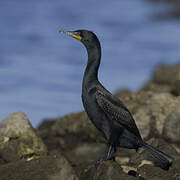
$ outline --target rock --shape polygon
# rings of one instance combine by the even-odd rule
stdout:
[[[151,91],[139,91],[131,97],[129,102],[126,102],[130,110],[131,111],[141,135],[144,139],[149,139],[153,137],[157,137],[162,136],[165,125],[166,118],[170,115],[175,112],[179,112],[178,106],[179,108],[180,106],[180,97],[175,97],[168,93],[155,93]],[[170,120],[169,123],[171,122]]]
[[[47,155],[47,151],[46,147],[40,137],[38,137],[36,133],[25,114],[22,112],[16,112],[9,116],[4,120],[0,123],[0,156],[3,160],[4,163],[15,161],[19,159],[23,159],[30,160],[36,158],[42,157],[46,155]]]
[[[98,179],[101,180],[126,180],[124,179],[128,180],[132,180],[137,178],[130,176],[124,172],[122,168],[115,162],[111,161],[105,161],[107,162],[102,162],[99,167],[97,174]]]
[[[160,93],[158,94],[154,94],[150,100],[149,100],[148,104],[148,108],[150,113],[150,117],[153,122],[154,120],[154,126],[155,130],[157,130],[158,135],[162,135],[163,130],[166,117],[179,107],[180,103],[180,101],[179,100],[168,93]]]
[[[59,179],[66,180],[78,180],[78,178],[73,169],[66,159],[63,157],[61,153],[53,153],[55,154],[38,159],[34,159],[31,161],[26,162],[28,161],[21,160],[16,162],[12,162],[5,165],[0,166],[0,175],[1,173],[0,179],[3,180],[61,180]]]
[[[94,165],[91,165],[87,167],[83,170],[82,171],[79,176],[80,176],[79,180],[97,180],[97,170]]]
[[[165,120],[164,128],[163,131],[163,135],[165,139],[173,143],[177,143],[180,144],[180,109],[178,107],[173,111],[172,110],[171,114],[169,114]]]
[[[130,159],[130,157],[126,157],[116,156],[115,159],[116,162],[121,165],[124,165],[128,164],[128,163]]]
[[[172,167],[170,167],[169,171],[165,171],[157,167],[155,167],[151,165],[147,165],[147,164],[142,166],[138,168],[138,172],[137,172],[139,176],[144,178],[145,179],[162,180],[166,179],[167,180],[179,180],[180,178],[180,159],[178,158],[173,161]]]
[[[76,113],[65,116],[55,121],[49,127],[49,122],[45,125],[40,125],[41,128],[38,128],[38,134],[42,137],[44,141],[47,145],[48,149],[52,150],[58,146],[65,151],[67,151],[78,148],[81,143],[95,143],[93,142],[102,143],[106,143],[106,142],[101,133],[99,132],[88,118],[85,112],[79,112],[81,113]],[[43,128],[41,127],[44,126]]]
[[[151,166],[155,166],[157,165],[153,165],[154,163],[157,164],[156,163],[153,159],[151,155],[148,151],[143,149],[144,148],[140,148],[138,152],[139,153],[135,153],[134,156],[132,156],[129,162],[129,166],[136,167],[136,168],[144,166],[142,165],[145,164],[152,164]],[[151,138],[153,139],[150,139],[147,143],[153,146],[158,148],[160,150],[170,155],[174,158],[176,158],[180,155],[178,153],[173,146],[166,142],[162,139],[159,139],[155,138],[157,139]],[[144,161],[145,160],[147,161]]]
[[[58,135],[62,137],[69,135],[72,137],[70,138],[76,138],[76,141],[73,142],[77,145],[78,141],[85,141],[85,142],[89,141],[94,142],[94,141],[99,142],[105,142],[104,138],[103,138],[101,133],[99,132],[88,118],[85,112],[79,112],[81,113],[76,113],[65,116],[56,121],[54,125],[52,127],[52,131]],[[63,141],[61,144],[63,145]],[[67,142],[66,142],[67,144],[69,143]],[[72,144],[69,145],[72,146]]]
[[[83,179],[90,180],[132,180],[136,179],[136,178],[125,173],[121,167],[116,162],[110,161],[105,161],[101,163],[98,168],[96,172],[96,170],[95,168],[91,166],[86,169],[85,170],[81,175],[80,180],[85,180]]]
[[[130,149],[118,147],[116,153],[115,161],[121,166],[128,165],[129,162],[132,156],[135,156],[133,155],[137,152],[133,149]]]
[[[77,146],[73,148],[68,150],[65,152],[63,153],[65,154],[67,159],[74,165],[72,166],[78,166],[82,164],[85,166],[89,164],[94,164],[96,160],[104,156],[107,152],[107,146],[106,144],[98,143],[87,143],[83,142]]]
[[[178,154],[180,154],[180,145],[174,144],[172,144],[172,145]]]
[[[138,169],[138,176],[145,179],[149,180],[153,179],[151,180],[165,180],[163,179],[169,180],[171,179],[171,175],[168,172],[161,169],[157,167],[153,167],[152,165],[146,165],[148,164],[144,165]]]
[[[140,132],[142,138],[145,139],[149,137],[150,136],[151,128],[152,124],[150,115],[149,114],[149,110],[146,106],[144,107],[139,108],[135,114],[133,116],[135,120],[137,126]]]
[[[134,93],[127,89],[122,89],[118,91],[114,94],[114,95],[120,99],[120,100],[124,102],[129,100],[129,97]]]
[[[128,95],[130,96],[123,99],[125,100],[123,102],[127,107],[132,114],[135,120],[137,126],[139,130],[141,135],[143,138],[147,138],[149,136],[151,127],[150,121],[151,123],[151,119],[149,115],[149,111],[147,107],[147,103],[149,99],[153,96],[153,92],[149,91],[140,91],[136,93],[132,93]],[[119,96],[116,97],[120,98]],[[118,93],[117,94],[118,96]]]
[[[157,84],[161,84],[172,85],[176,83],[180,83],[180,64],[176,65],[161,65],[155,69],[152,79],[152,83],[153,82]]]
[[[171,179],[178,180],[180,180],[180,157],[179,157],[175,159],[173,163],[171,169],[170,167],[169,174],[171,175]]]
[[[172,94],[176,96],[179,96],[180,94],[180,64],[176,64],[178,65],[170,65],[172,66],[166,65],[162,65],[156,68],[156,69],[153,75],[151,83],[156,84],[156,88],[158,86],[160,86],[162,91],[166,90],[165,89]]]
[[[132,114],[135,120],[137,126],[143,138],[147,138],[149,135],[151,126],[150,123],[150,119],[148,114],[148,110],[145,105],[148,99],[148,98],[152,96],[152,93],[150,92],[141,91],[141,92],[134,93],[127,90],[121,90],[115,94],[125,105],[128,108]]]
[[[121,165],[121,167],[126,174],[130,174],[130,173],[134,172],[134,176],[136,176],[137,168],[132,167],[123,165]]]
[[[172,89],[172,87],[167,84],[158,84],[153,82],[149,82],[141,89],[139,90],[142,91],[148,91],[146,92],[150,91],[154,93],[171,93]]]
[[[77,114],[73,114],[66,116],[65,116],[52,122],[47,120],[42,123],[38,129],[38,133],[42,138],[47,146],[49,151],[52,151],[58,149],[62,151],[63,151],[64,155],[77,171],[79,174],[81,170],[80,167],[83,166],[83,167],[89,164],[94,164],[95,161],[106,154],[107,150],[107,145],[104,143],[102,143],[106,141],[103,138],[103,137],[99,131],[98,131],[87,117],[85,113],[75,113]]]
[[[180,94],[180,84],[178,83],[176,84],[174,85],[176,86],[172,86],[171,89],[170,93],[175,96],[179,96]]]

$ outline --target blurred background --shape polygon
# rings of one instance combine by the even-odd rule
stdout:
[[[83,74],[87,61],[87,55],[84,47],[76,40],[58,33],[60,29],[70,30],[85,29],[91,30],[96,33],[100,40],[102,48],[102,61],[99,74],[99,78],[106,88],[114,93],[121,88],[127,88],[134,91],[143,86],[150,78],[152,72],[157,64],[171,64],[178,63],[180,59],[180,10],[178,2],[139,0],[117,0],[109,1],[95,0],[77,1],[57,0],[52,1],[46,0],[38,0],[25,1],[21,0],[13,1],[8,0],[4,1],[0,1],[0,120],[2,120],[11,113],[21,110],[27,114],[34,127],[36,127],[44,118],[53,118],[73,112],[83,111],[81,99],[81,86]]]

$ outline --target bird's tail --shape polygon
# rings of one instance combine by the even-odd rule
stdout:
[[[172,163],[173,159],[174,158],[169,155],[161,151],[157,148],[150,145],[145,142],[143,142],[142,145],[143,148],[150,152],[153,157],[154,163],[158,166],[165,170],[168,170]]]

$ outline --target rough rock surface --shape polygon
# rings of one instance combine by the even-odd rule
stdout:
[[[98,170],[97,170],[92,166],[91,166],[86,169],[85,170],[83,174],[81,174],[80,180],[112,180],[132,180],[136,179],[136,178],[125,173],[121,167],[115,162],[111,161],[105,161],[107,162],[102,162],[98,168]]]
[[[59,119],[58,119],[52,123],[48,121],[45,121],[40,125],[39,130],[39,134],[47,145],[49,151],[54,150],[58,149],[57,148],[61,149],[66,157],[72,164],[77,166],[83,164],[85,165],[94,163],[95,160],[102,156],[103,153],[104,155],[107,149],[107,146],[104,139],[101,134],[94,126],[88,118],[85,112],[81,112],[79,113],[73,114],[65,116]],[[47,126],[48,128],[48,132],[47,134],[46,128]]]
[[[178,107],[170,114],[169,114],[165,120],[164,125],[163,134],[164,138],[171,142],[180,144],[180,130],[179,132],[180,128],[180,109]]]
[[[180,64],[176,64],[178,65],[172,65],[170,66],[166,65],[162,65],[157,68],[154,73],[152,79],[152,83],[153,83],[160,86],[161,87],[169,87],[169,92],[176,96],[180,95]]]
[[[81,140],[86,142],[88,138],[88,141],[105,142],[104,139],[101,134],[94,126],[88,118],[86,113],[84,112],[79,112],[81,113],[76,113],[69,115],[63,117],[56,121],[54,125],[52,127],[52,131],[62,137],[68,134],[71,134],[73,137],[76,136],[79,138],[77,139],[81,138]],[[88,132],[87,130],[88,128]]]
[[[18,112],[9,116],[4,120],[0,123],[0,157],[5,163],[20,159],[24,159],[28,160],[44,156],[47,154],[47,150],[45,145],[40,137],[38,136],[37,135],[35,130],[31,125],[28,119],[24,113],[22,112]]]
[[[153,137],[156,136],[158,137],[162,135],[164,131],[165,125],[170,123],[172,127],[172,124],[177,124],[176,129],[179,133],[180,128],[178,122],[178,117],[177,113],[180,111],[179,106],[180,108],[180,97],[176,96],[174,96],[171,94],[167,92],[158,92],[154,93],[153,91],[149,90],[140,90],[140,91],[130,95],[128,100],[123,101],[127,106],[133,115],[134,118],[142,136],[144,139],[148,139]],[[168,134],[172,132],[174,134],[173,137],[169,138],[169,140],[178,142],[179,136],[179,134],[171,131],[173,128],[170,131],[170,126],[166,126],[166,130],[168,128]],[[174,118],[172,121],[168,121],[171,115],[176,113],[176,119],[174,114]],[[167,136],[166,132],[164,136]]]
[[[38,159],[34,159],[30,161],[26,161],[22,160],[12,163],[5,164],[0,166],[0,180],[78,180],[78,178],[73,169],[69,163],[63,156],[59,151],[58,153],[54,153],[51,155]]]

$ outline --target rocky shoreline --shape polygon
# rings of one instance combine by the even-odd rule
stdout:
[[[132,113],[143,138],[149,143],[170,154],[175,158],[172,167],[166,172],[152,163],[150,154],[142,149],[138,151],[119,148],[116,154],[116,162],[108,161],[101,163],[97,171],[93,165],[94,161],[106,153],[107,147],[105,140],[92,124],[88,118],[85,112],[74,113],[57,119],[44,120],[38,128],[34,130],[24,112],[16,112],[8,117],[0,123],[0,180],[91,180],[129,180],[138,179],[175,180],[180,179],[180,88],[180,64],[176,65],[170,66],[163,65],[156,68],[150,81],[142,88],[136,92],[132,92],[128,90],[121,90],[115,94],[119,98],[123,101]]]

